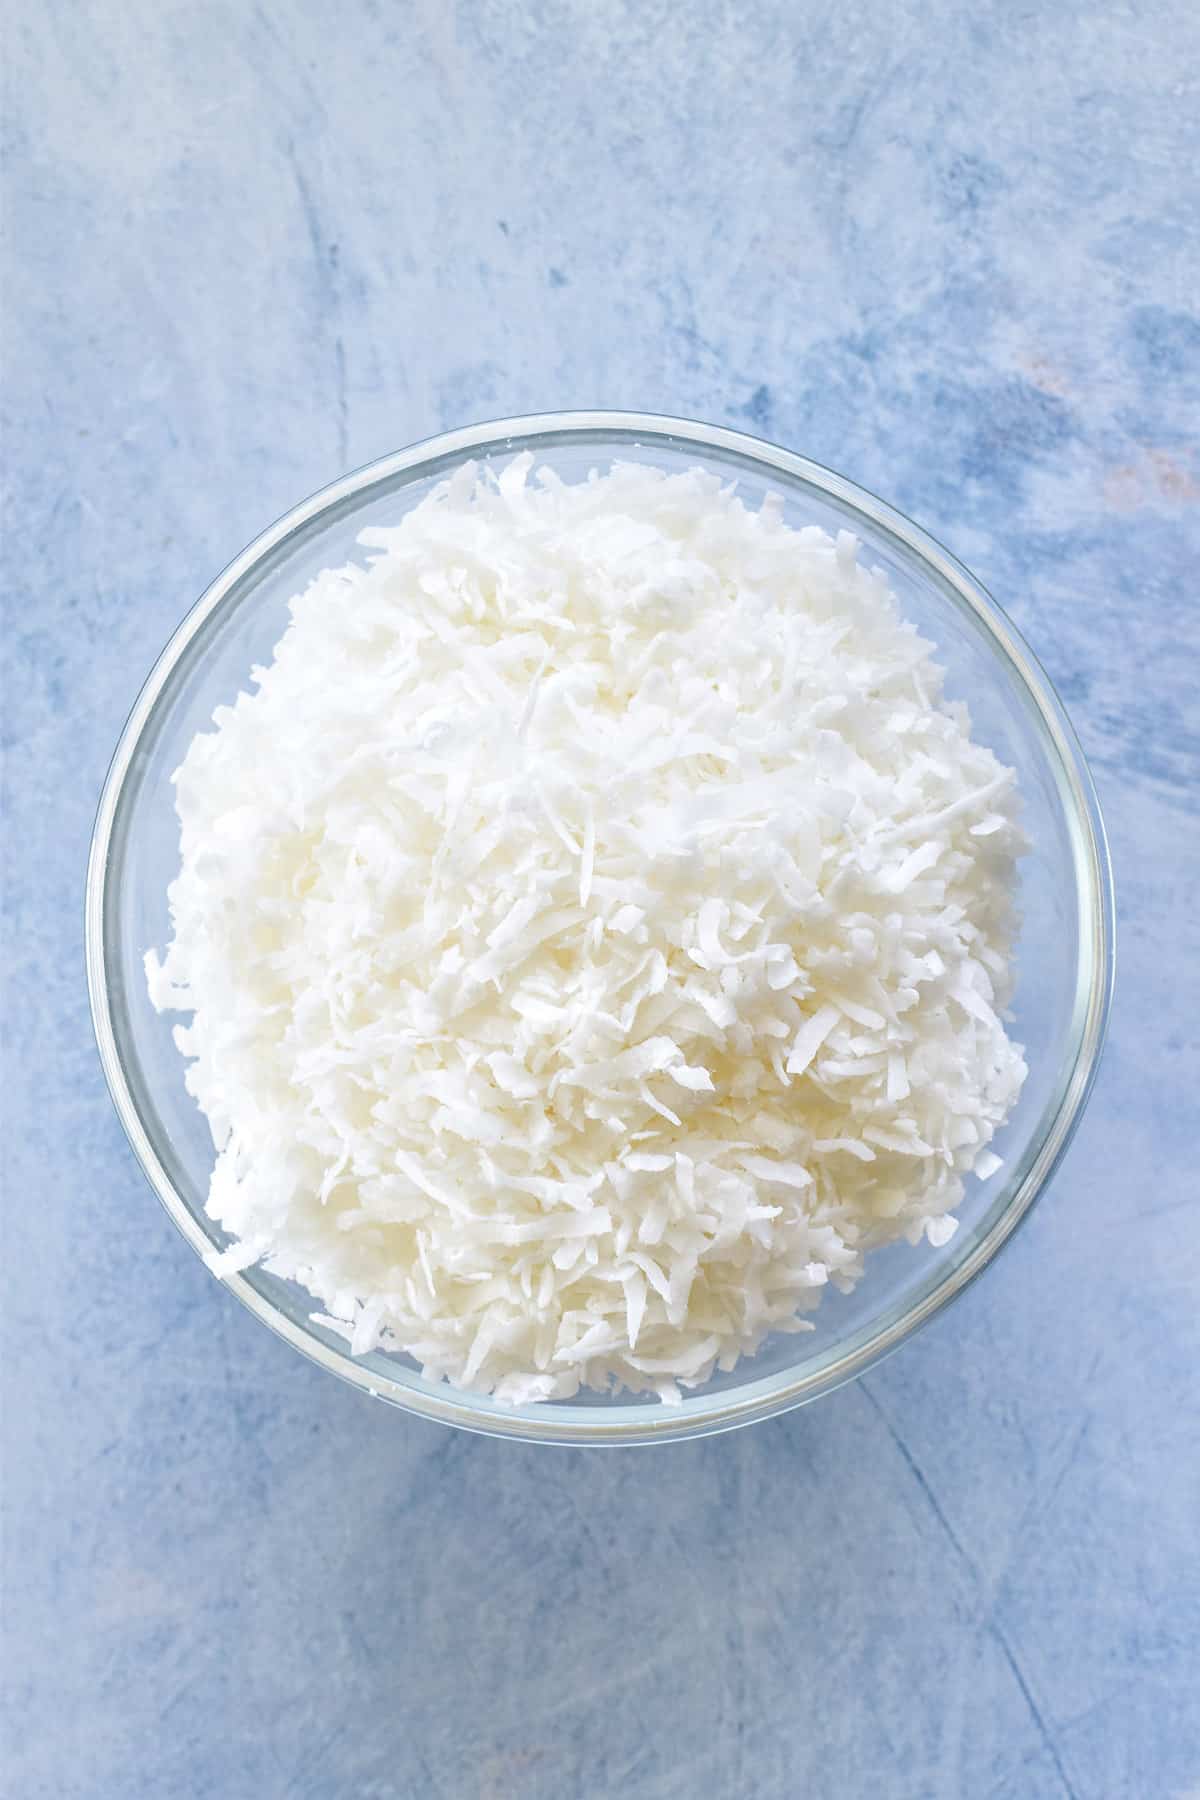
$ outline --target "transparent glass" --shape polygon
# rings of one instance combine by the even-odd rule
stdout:
[[[867,1274],[851,1296],[827,1292],[810,1333],[780,1336],[673,1407],[634,1396],[589,1395],[570,1401],[515,1408],[427,1381],[406,1357],[380,1352],[353,1359],[341,1341],[311,1321],[316,1302],[299,1287],[256,1269],[225,1278],[225,1284],[250,1310],[313,1360],[386,1401],[441,1421],[497,1435],[564,1443],[620,1444],[688,1437],[751,1422],[813,1399],[864,1371],[964,1290],[1007,1240],[1047,1183],[1072,1136],[1095,1075],[1110,1000],[1114,961],[1111,873],[1097,800],[1078,743],[1051,685],[1005,614],[946,551],[890,507],[811,461],[732,431],[634,413],[569,413],[512,420],[452,432],[381,460],[324,489],[269,529],[235,560],[194,606],[156,663],[124,728],[100,802],[87,878],[88,982],[99,1049],[114,1102],[142,1168],[180,1230],[199,1253],[225,1240],[203,1209],[214,1151],[206,1124],[185,1090],[183,1062],[172,1042],[173,1019],[151,1008],[143,980],[142,954],[168,938],[167,887],[178,865],[178,837],[170,779],[193,735],[245,685],[253,663],[267,660],[286,623],[288,600],[316,571],[360,558],[356,537],[366,525],[393,522],[465,459],[504,459],[527,448],[569,481],[620,459],[638,459],[670,470],[702,465],[737,485],[750,504],[777,492],[790,522],[854,531],[868,563],[883,566],[906,614],[938,647],[950,696],[969,702],[975,733],[1018,770],[1032,852],[1023,862],[1015,1035],[1028,1047],[1029,1076],[1017,1110],[995,1145],[1005,1162],[988,1183],[971,1182],[958,1233],[943,1249],[898,1244],[867,1257]]]

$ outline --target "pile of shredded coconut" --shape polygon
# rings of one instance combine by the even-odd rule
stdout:
[[[145,961],[154,1005],[194,1014],[175,1034],[218,1149],[207,1209],[236,1242],[212,1263],[223,1274],[259,1261],[310,1289],[358,1355],[379,1346],[409,1353],[429,1375],[515,1403],[570,1397],[581,1385],[655,1391],[668,1403],[758,1348],[769,1332],[801,1330],[827,1282],[847,1291],[862,1274],[864,1251],[899,1237],[945,1243],[966,1176],[999,1166],[987,1146],[1018,1096],[1026,1065],[1002,1024],[1014,914],[1014,774],[971,738],[966,708],[941,701],[941,672],[849,535],[788,528],[773,500],[754,512],[712,476],[625,464],[572,486],[519,456],[499,476],[466,466],[391,529],[364,532],[367,564],[323,573],[298,597],[271,666],[193,742],[176,777],[183,866],[170,891],[174,942]]]

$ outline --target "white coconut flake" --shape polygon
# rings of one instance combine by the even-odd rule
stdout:
[[[785,1066],[789,1075],[799,1075],[805,1072],[841,1015],[838,1006],[826,1004],[818,1008],[800,1027]]]
[[[363,564],[323,573],[298,597],[273,659],[192,744],[175,778],[182,867],[170,890],[173,942],[145,964],[153,1004],[192,1015],[176,1037],[218,1149],[207,1209],[232,1242],[206,1259],[223,1276],[259,1262],[307,1287],[352,1353],[406,1352],[426,1373],[521,1406],[624,1385],[672,1404],[778,1332],[804,1329],[825,1288],[853,1288],[870,1248],[899,1238],[945,1244],[970,1172],[986,1181],[1000,1165],[989,1145],[1021,1092],[1025,1060],[1005,1031],[1018,831],[1012,773],[971,737],[965,708],[943,703],[941,672],[849,535],[787,528],[776,500],[756,512],[702,471],[668,476],[632,463],[569,486],[517,456],[500,471],[462,469],[392,528],[363,533]]]

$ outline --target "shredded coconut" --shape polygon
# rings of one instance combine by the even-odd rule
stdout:
[[[1026,1065],[1004,1028],[1017,854],[1013,774],[971,738],[966,707],[941,700],[942,672],[850,535],[787,527],[774,501],[755,512],[703,471],[669,475],[632,463],[568,486],[524,455],[498,474],[464,467],[392,529],[364,532],[365,564],[322,573],[297,599],[273,660],[192,745],[175,777],[183,865],[170,890],[174,942],[145,963],[153,1003],[194,1015],[175,1035],[218,1150],[207,1208],[235,1242],[211,1262],[223,1274],[259,1261],[310,1290],[353,1352],[406,1351],[431,1376],[523,1404],[621,1384],[671,1401],[758,1349],[769,1333],[804,1330],[826,1286],[853,1287],[868,1249],[898,1237],[944,1244],[968,1174],[999,1167],[987,1146],[1015,1102]]]

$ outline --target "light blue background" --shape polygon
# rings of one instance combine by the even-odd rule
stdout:
[[[172,0],[55,0],[9,9],[4,334],[8,479],[6,684],[4,1556],[9,1717],[3,1781],[13,1800],[346,1795],[358,1800],[808,1800],[812,1797],[1177,1800],[1200,1793],[1197,1117],[1197,779],[1200,25],[1193,1],[923,0],[528,0],[181,5]],[[153,656],[205,582],[273,516],[347,468],[441,428],[504,413],[595,404],[673,411],[747,427],[829,463],[908,509],[960,554],[1016,616],[1071,706],[1106,804],[1120,891],[1123,961],[1110,1048],[1089,1114],[1058,1180],[1016,1242],[965,1301],[863,1382],[805,1411],[729,1437],[657,1451],[570,1454],[478,1440],[392,1414],[318,1373],[236,1307],[183,1246],[135,1169],[100,1080],[85,1004],[79,920],[89,828],[108,753]]]

